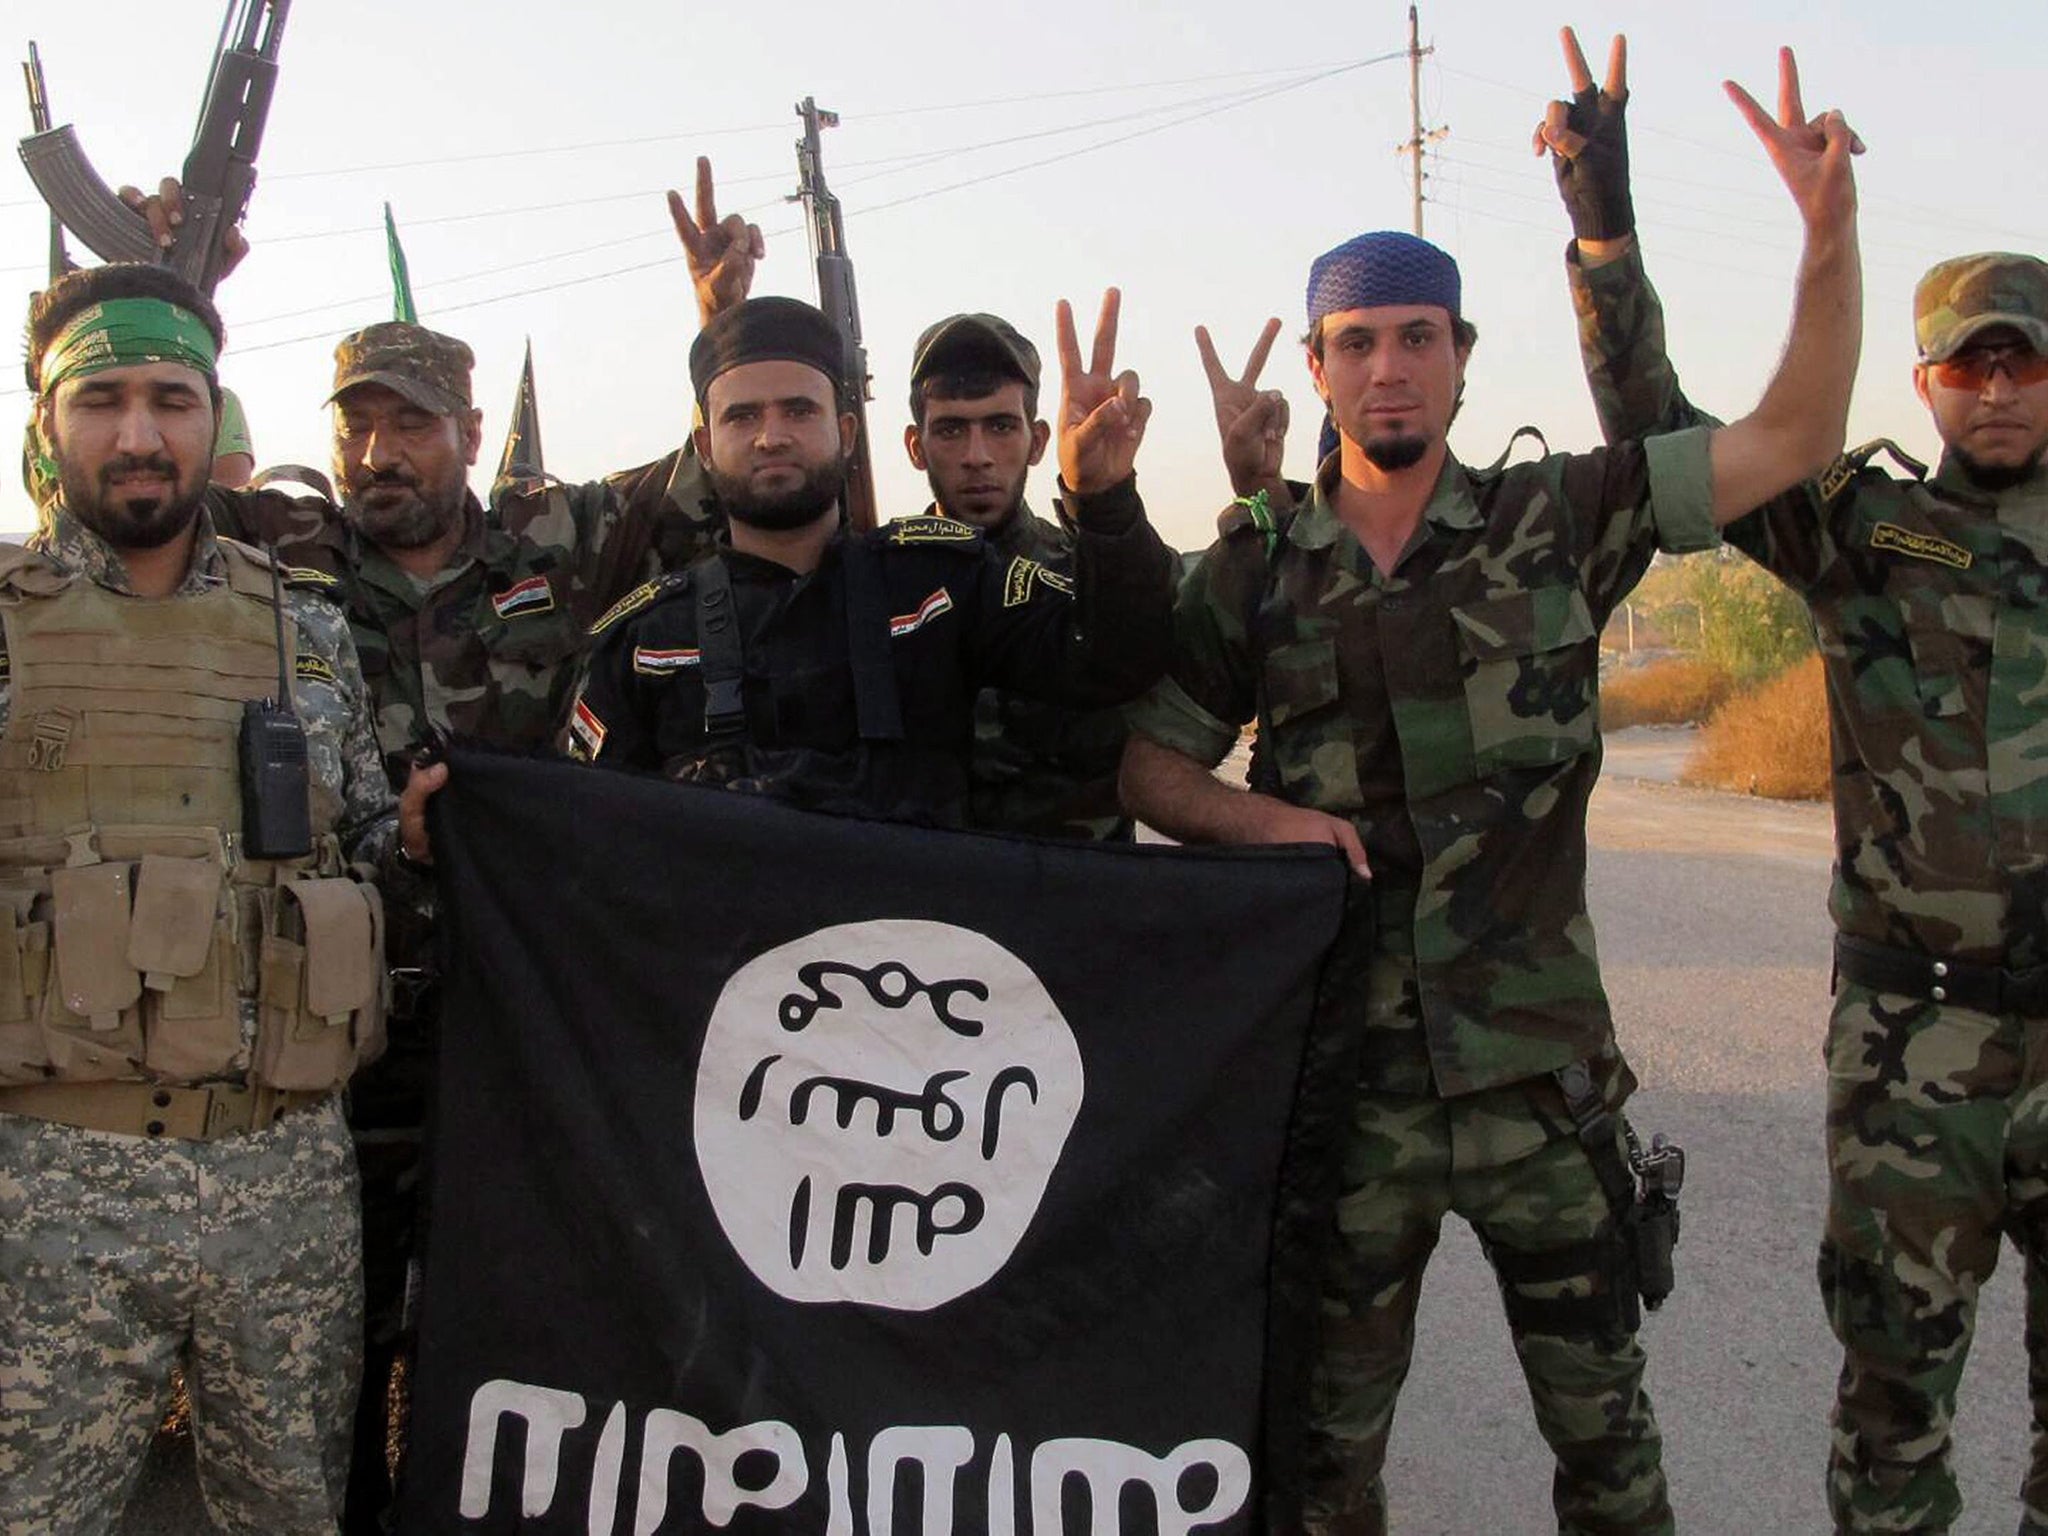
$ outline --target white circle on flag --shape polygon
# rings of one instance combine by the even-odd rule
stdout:
[[[763,1284],[793,1302],[851,1301],[913,1312],[935,1308],[988,1282],[1011,1257],[1037,1211],[1077,1116],[1084,1091],[1083,1063],[1071,1029],[1039,978],[1011,952],[979,932],[941,922],[906,919],[835,925],[756,956],[726,982],[706,1028],[695,1091],[695,1151],[716,1218],[741,1259]]]

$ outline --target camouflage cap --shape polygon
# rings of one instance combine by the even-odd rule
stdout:
[[[2048,264],[2032,256],[1990,251],[1944,261],[1927,272],[1916,287],[1914,305],[1916,339],[1922,361],[1937,362],[1948,358],[1980,331],[2007,325],[2021,332],[2035,350],[2048,355]]]
[[[974,363],[994,364],[999,371],[1021,377],[1034,391],[1040,383],[1041,365],[1038,350],[1008,322],[990,313],[965,313],[946,317],[926,329],[919,337],[913,355],[911,382],[914,387],[945,368]]]
[[[391,389],[415,405],[443,416],[466,410],[471,406],[470,378],[475,359],[471,348],[461,341],[408,322],[389,321],[372,324],[344,338],[335,348],[336,370],[331,402],[349,389],[364,384],[376,384]]]

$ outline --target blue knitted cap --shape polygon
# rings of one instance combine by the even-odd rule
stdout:
[[[1358,235],[1318,257],[1312,264],[1307,285],[1307,315],[1310,326],[1327,314],[1346,310],[1398,305],[1436,305],[1445,308],[1453,319],[1461,317],[1461,278],[1455,259],[1430,242],[1400,231],[1377,231]]]

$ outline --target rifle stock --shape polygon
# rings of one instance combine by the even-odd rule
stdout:
[[[22,141],[19,150],[32,181],[55,217],[105,261],[164,262],[210,295],[222,274],[224,239],[245,213],[255,182],[255,163],[275,83],[278,53],[289,0],[230,0],[190,151],[183,164],[184,216],[169,250],[159,250],[146,219],[124,203],[92,166],[70,124],[34,134]]]

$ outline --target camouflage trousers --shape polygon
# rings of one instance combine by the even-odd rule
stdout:
[[[234,1536],[332,1536],[340,1513],[361,1320],[356,1175],[338,1101],[287,1115],[266,1131],[204,1143],[117,1136],[0,1113],[0,1454],[0,1531],[9,1536],[96,1536],[116,1528],[168,1399],[171,1368],[182,1364],[190,1395],[201,1491],[216,1524]]]
[[[1333,1249],[1323,1288],[1322,1333],[1311,1392],[1304,1526],[1314,1536],[1381,1536],[1389,1527],[1381,1474],[1398,1394],[1409,1369],[1421,1280],[1447,1214],[1460,1215],[1477,1231],[1496,1266],[1585,1246],[1613,1232],[1611,1208],[1554,1084],[1546,1078],[1451,1100],[1367,1093],[1358,1101],[1356,1134],[1346,1155]],[[1552,1495],[1559,1531],[1569,1536],[1667,1533],[1675,1529],[1661,1463],[1661,1437],[1641,1381],[1646,1360],[1634,1334],[1613,1318],[1612,1268],[1538,1281],[1499,1282],[1539,1430],[1557,1458]],[[1528,1318],[1532,1310],[1549,1310],[1542,1329]],[[1558,1313],[1584,1320],[1584,1327],[1559,1323]],[[1541,1306],[1574,1299],[1584,1308]]]
[[[1844,1355],[1833,1422],[1827,1493],[1837,1532],[1945,1533],[1961,1508],[1949,1457],[1956,1394],[1972,1339],[1978,1294],[2009,1235],[2024,1258],[2033,1449],[2023,1490],[2023,1535],[2048,1536],[2048,1021],[2005,1018],[1843,984],[1836,999],[1827,1046],[1830,1203],[1818,1270],[1823,1299]]]

